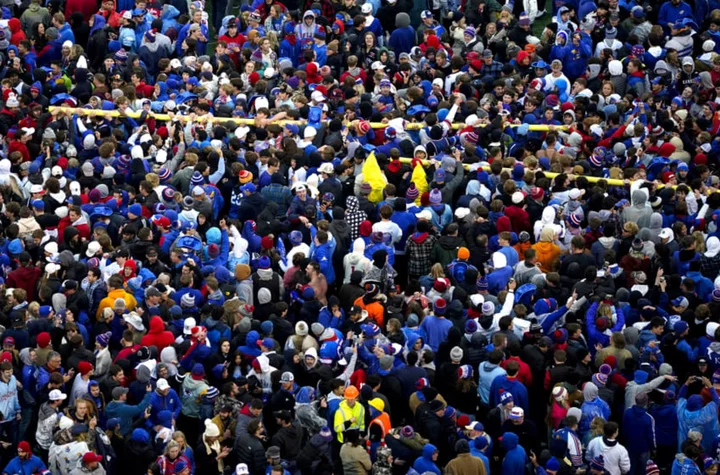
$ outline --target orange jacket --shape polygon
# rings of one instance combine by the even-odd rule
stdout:
[[[531,247],[536,250],[536,255],[537,259],[540,264],[540,267],[543,273],[552,272],[555,261],[561,256],[561,250],[557,245],[551,242],[538,242]]]
[[[359,306],[363,310],[367,310],[369,318],[373,319],[380,328],[385,328],[384,321],[384,308],[381,302],[377,300],[372,301],[368,304],[365,304],[362,297],[357,298],[353,304]]]

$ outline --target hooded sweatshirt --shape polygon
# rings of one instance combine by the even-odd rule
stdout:
[[[484,361],[479,367],[479,377],[478,394],[483,404],[489,405],[490,399],[490,394],[492,383],[496,377],[506,374],[506,371],[497,364],[492,363],[488,361]]]
[[[527,461],[527,455],[525,449],[518,444],[518,437],[515,433],[507,432],[502,435],[502,442],[503,448],[507,451],[502,463],[502,475],[523,475],[525,472],[525,465]]]
[[[635,222],[639,228],[648,227],[650,226],[650,220],[653,213],[651,207],[647,206],[647,200],[648,198],[646,192],[642,190],[634,190],[631,196],[631,206],[624,209],[622,214],[623,222]]]
[[[414,29],[410,25],[410,17],[406,12],[401,12],[396,15],[395,24],[396,28],[390,36],[389,45],[397,57],[400,53],[410,53],[411,49],[417,44],[415,42],[416,38]]]
[[[438,467],[432,459],[433,454],[438,450],[437,447],[432,444],[426,444],[423,448],[422,456],[417,458],[414,463],[413,467],[418,473],[422,474],[428,472],[434,473],[438,475],[441,475],[442,473]]]

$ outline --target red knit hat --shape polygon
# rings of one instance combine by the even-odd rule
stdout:
[[[85,375],[89,373],[93,370],[93,366],[90,362],[84,361],[82,361],[78,363],[78,370],[81,375]]]
[[[25,453],[32,454],[30,444],[26,441],[22,441],[19,443],[17,448]]]
[[[274,243],[272,237],[268,236],[264,236],[261,240],[261,245],[262,249],[269,250],[273,248],[274,247]]]
[[[37,335],[36,341],[39,348],[45,348],[49,346],[51,339],[50,334],[47,332],[43,332]]]

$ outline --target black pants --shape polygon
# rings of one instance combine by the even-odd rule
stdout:
[[[190,444],[194,443],[198,439],[200,432],[200,427],[201,419],[187,416],[185,414],[181,413],[178,418],[177,423],[178,428],[185,434],[186,441]]]

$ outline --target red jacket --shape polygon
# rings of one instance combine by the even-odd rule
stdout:
[[[40,269],[34,266],[26,267],[21,266],[8,274],[6,283],[9,288],[21,288],[27,291],[27,301],[29,302],[34,300],[36,284],[42,273]]]
[[[160,353],[164,348],[173,344],[175,340],[173,333],[165,330],[165,326],[162,318],[158,316],[155,316],[150,320],[148,333],[142,338],[141,343],[144,346],[156,346],[156,347]]]
[[[70,22],[71,15],[76,12],[79,12],[83,14],[84,22],[87,24],[96,12],[97,5],[96,2],[89,2],[85,0],[67,0],[65,4],[65,18]]]
[[[12,140],[9,144],[9,148],[8,155],[16,151],[20,152],[23,157],[23,162],[31,161],[31,158],[29,150],[27,146],[19,140]]]
[[[520,366],[517,376],[517,380],[522,383],[526,386],[531,387],[533,379],[531,370],[528,364],[523,361],[518,357],[511,356],[503,361],[500,365],[503,369],[505,369],[509,361],[517,361]]]
[[[20,42],[27,39],[25,32],[22,29],[21,22],[16,18],[11,18],[8,22],[8,26],[11,32],[10,43],[15,46],[19,46]]]
[[[504,214],[510,219],[513,231],[518,234],[522,231],[532,232],[532,227],[529,215],[525,209],[512,205],[505,208]]]
[[[113,363],[117,363],[117,361],[129,358],[143,346],[140,345],[134,345],[130,347],[126,347],[119,351],[114,360]]]

